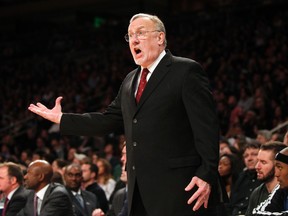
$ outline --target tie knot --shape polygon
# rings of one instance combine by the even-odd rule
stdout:
[[[142,76],[146,78],[149,72],[150,71],[146,68],[143,68],[142,72]]]
[[[143,68],[141,75],[140,80],[138,87],[138,89],[136,95],[136,102],[138,103],[140,100],[142,94],[146,85],[147,81],[147,76],[149,72],[150,71],[146,68]]]

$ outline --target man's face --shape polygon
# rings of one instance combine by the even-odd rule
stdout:
[[[30,189],[35,190],[37,191],[41,181],[41,174],[39,170],[39,168],[34,165],[30,165],[32,166],[28,167],[26,175],[24,177],[26,188]]]
[[[12,184],[12,180],[10,176],[9,178],[8,171],[8,167],[4,167],[6,166],[0,168],[0,191],[5,192],[3,193],[8,194],[10,192]]]
[[[82,174],[83,182],[88,182],[86,181],[92,180],[90,179],[95,177],[92,177],[92,174],[90,170],[90,165],[88,164],[84,164],[81,166]]]
[[[267,139],[263,136],[264,135],[258,134],[256,139],[259,143],[263,144],[267,142],[269,140],[265,140]]]
[[[72,190],[77,192],[79,189],[81,185],[82,181],[82,172],[80,168],[74,167],[68,167],[68,169],[66,169],[64,175],[64,179],[66,187]]]
[[[245,165],[249,171],[250,170],[255,169],[255,166],[257,162],[257,158],[259,149],[255,148],[247,148],[244,152],[243,156]]]
[[[163,32],[159,32],[154,23],[150,19],[146,18],[138,18],[131,22],[128,28],[128,34],[133,35],[129,40],[129,47],[135,62],[137,65],[141,65],[143,67],[147,67],[153,63],[157,58],[163,49],[163,44],[165,39],[165,35]],[[139,33],[140,31],[144,37],[138,38],[135,33]]]
[[[122,150],[122,155],[121,159],[122,165],[122,170],[120,178],[123,182],[127,182],[127,178],[126,163],[127,159],[126,158],[126,146],[124,146]]]
[[[258,153],[257,159],[258,161],[255,167],[257,172],[257,179],[262,181],[265,182],[269,182],[272,180],[273,180],[275,172],[274,163],[274,155],[273,151],[269,150],[260,150]]]
[[[279,180],[280,188],[287,189],[288,189],[288,165],[282,162],[278,161],[276,161],[275,168],[275,177],[276,175],[278,182]]]

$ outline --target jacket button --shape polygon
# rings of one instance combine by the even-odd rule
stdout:
[[[136,169],[135,166],[132,166],[132,170],[135,170]]]
[[[137,123],[137,119],[133,119],[133,123],[137,124],[135,123]]]
[[[137,142],[133,142],[133,146],[136,147],[137,146]]]

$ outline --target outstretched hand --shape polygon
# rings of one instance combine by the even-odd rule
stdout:
[[[197,190],[191,197],[188,201],[187,203],[190,204],[194,201],[197,200],[194,206],[193,207],[193,211],[197,211],[204,203],[204,208],[207,208],[208,206],[208,202],[211,190],[211,186],[206,182],[199,178],[195,176],[194,176],[191,181],[187,186],[185,189],[185,191],[190,191],[193,187],[198,186],[198,188]]]
[[[44,105],[38,102],[36,105],[32,104],[28,107],[28,110],[42,117],[55,123],[59,124],[63,113],[62,114],[61,100],[64,98],[62,97],[58,97],[55,101],[55,106],[51,109],[49,109]]]

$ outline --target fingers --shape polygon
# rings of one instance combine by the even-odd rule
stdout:
[[[39,102],[36,104],[40,109],[45,110],[43,109],[48,109],[46,106]]]
[[[57,97],[55,101],[55,105],[61,105],[61,102],[63,98],[64,97],[61,96]]]
[[[34,113],[36,114],[40,114],[39,113],[41,110],[38,105],[30,104],[28,108],[28,110],[29,110]]]
[[[193,211],[197,211],[202,205],[206,208],[208,207],[208,202],[211,190],[211,188],[209,184],[201,179],[197,177],[193,177],[191,181],[187,186],[185,189],[187,191],[191,190],[196,184],[198,188],[187,202],[188,204],[192,204],[195,200],[196,201],[195,205],[193,207]]]
[[[197,211],[203,204],[204,208],[207,208],[208,206],[208,201],[209,195],[208,197],[204,196],[200,196],[197,200],[197,201],[193,207],[193,211]]]
[[[46,106],[39,102],[36,103],[36,105],[32,104],[28,107],[28,110],[46,119],[58,124],[60,123],[62,115],[61,100],[63,99],[62,95],[55,100],[55,104],[54,108],[50,109],[49,110]]]
[[[197,179],[196,178],[198,177],[193,177],[190,183],[189,183],[185,189],[185,191],[189,191],[195,186]]]

